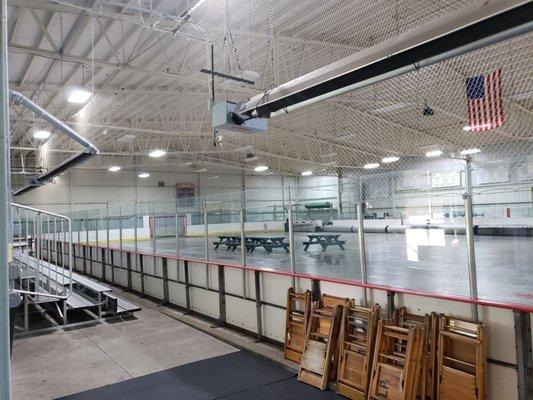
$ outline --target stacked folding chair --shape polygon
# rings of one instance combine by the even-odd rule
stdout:
[[[339,341],[339,359],[338,370],[337,393],[353,400],[362,400],[366,399],[372,366],[373,354],[378,321],[380,312],[380,306],[376,305],[370,308],[366,307],[354,306],[350,304],[344,308]]]
[[[438,400],[485,400],[486,349],[485,334],[483,325],[446,316],[442,316],[440,322],[438,357]]]
[[[416,400],[424,349],[424,327],[413,325],[407,327],[394,326],[391,321],[379,320],[378,327],[368,398],[370,400]]]
[[[311,308],[311,294],[308,290],[304,293],[296,293],[293,288],[289,288],[287,295],[286,320],[285,340],[284,349],[286,359],[300,363],[302,354],[304,347]]]
[[[421,378],[419,382],[418,393],[418,398],[422,400],[427,399],[432,400],[436,398],[437,359],[438,323],[438,318],[436,313],[426,314],[422,316],[412,314],[408,314],[404,306],[393,311],[392,321],[397,326],[406,328],[412,325],[420,326],[424,328],[424,352],[423,361],[421,367]]]
[[[298,380],[309,384],[323,390],[327,387],[328,380],[336,364],[338,349],[338,338],[344,306],[349,300],[331,296],[324,295],[313,307],[310,317],[303,354],[301,360]]]

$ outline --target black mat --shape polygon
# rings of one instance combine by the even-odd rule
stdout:
[[[174,400],[255,399],[259,400],[264,399],[332,399],[336,397],[330,392],[321,392],[317,389],[296,381],[296,374],[272,362],[263,359],[246,352],[239,351],[234,353],[188,364],[152,374],[64,397],[62,400],[165,400]]]

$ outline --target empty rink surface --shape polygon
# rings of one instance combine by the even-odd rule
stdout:
[[[402,234],[366,233],[367,270],[369,283],[450,295],[469,295],[466,235],[447,235],[430,241],[410,238]],[[475,236],[476,263],[479,299],[527,305],[533,305],[531,290],[533,286],[533,239],[527,237]],[[303,242],[308,240],[307,233],[295,233],[295,246],[296,272],[336,278],[360,279],[359,251],[356,234],[343,233],[339,240],[346,240],[344,252],[337,246],[331,246],[324,252],[319,244],[312,246],[305,252]],[[256,248],[254,252],[245,256],[247,266],[275,268],[290,270],[290,254],[280,248],[267,255],[262,248]],[[179,237],[179,256],[198,259],[205,259],[204,237]],[[241,248],[232,251],[221,245],[216,251],[212,242],[219,240],[217,236],[209,236],[209,259],[241,264]],[[176,238],[156,238],[156,253],[176,255]],[[138,250],[153,251],[153,241],[138,241]],[[288,234],[283,232],[272,234],[253,234],[253,236],[285,236],[288,243]],[[134,243],[123,243],[124,248],[134,248]]]

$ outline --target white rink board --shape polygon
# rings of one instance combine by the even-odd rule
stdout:
[[[226,317],[227,323],[243,329],[245,329],[251,332],[257,332],[256,311],[256,306],[254,302],[231,296],[225,296],[226,304]]]
[[[227,323],[248,331],[253,335],[257,334],[257,319],[255,297],[255,271],[231,267],[224,267],[224,280]],[[263,336],[281,343],[284,341],[285,327],[285,310],[270,304],[285,307],[287,290],[292,284],[292,276],[261,271],[260,276],[262,332]],[[479,318],[486,325],[487,348],[488,358],[516,365],[514,318],[513,310],[486,306],[478,306]],[[199,261],[189,261],[189,284],[200,287],[190,287],[191,309],[195,312],[214,319],[219,319],[219,296],[218,289],[219,265],[207,265]],[[411,294],[397,293],[394,298],[396,308],[404,305],[411,314],[421,314],[433,312],[442,313],[467,320],[471,319],[471,304],[449,299],[440,299]],[[517,373],[515,369],[487,362],[487,380],[488,400],[512,399],[517,398]],[[144,272],[150,276],[145,276],[145,294],[163,300],[164,288],[162,258],[143,254]],[[169,302],[182,307],[186,307],[186,290],[184,284],[175,282],[177,280],[184,282],[185,276],[184,262],[167,257]],[[360,304],[363,297],[363,288],[346,283],[325,280],[320,282],[321,293],[353,299]],[[373,288],[367,290],[367,297],[370,305],[377,303],[381,305],[383,318],[387,316],[387,291]],[[126,252],[123,252],[122,263],[124,269],[114,268],[115,283],[127,287]],[[140,273],[134,271],[136,265],[139,272],[139,259],[132,258],[132,288],[141,293]],[[309,277],[296,277],[299,291],[311,290],[312,281]],[[93,276],[101,277],[101,263],[93,260],[92,267]],[[119,266],[121,262],[118,251],[113,254],[113,264]],[[79,257],[76,261],[77,270],[83,271],[83,260]],[[84,254],[82,246],[78,246],[75,253],[80,257]],[[106,270],[106,280],[110,282],[112,274],[110,268]],[[243,299],[243,275],[245,283],[247,299]],[[205,289],[208,269],[209,273],[209,290]],[[95,260],[98,256],[98,249],[91,252]],[[106,264],[110,263],[110,256],[106,253]],[[87,260],[87,273],[91,270]]]

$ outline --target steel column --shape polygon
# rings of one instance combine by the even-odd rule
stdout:
[[[163,304],[167,304],[169,301],[169,291],[168,270],[168,261],[166,257],[162,257],[162,265],[163,285]],[[154,258],[154,262],[156,261]]]
[[[154,203],[152,213],[153,222],[152,243],[152,251],[155,255],[156,251],[156,208]]]
[[[224,326],[226,323],[226,310],[225,287],[225,281],[224,266],[219,264],[218,269],[218,275],[219,307],[219,317],[218,322],[219,326]]]
[[[139,260],[140,279],[141,283],[141,292],[143,296],[145,294],[144,275],[144,267],[143,256],[142,254],[138,254]],[[155,256],[154,258],[154,264],[155,262]]]
[[[175,243],[176,247],[176,254],[179,258],[180,253],[179,236],[180,227],[179,222],[179,216],[177,211],[175,214],[175,221],[176,235],[176,239]]]
[[[189,269],[188,260],[184,260],[184,275],[185,283],[184,281],[185,286],[186,296],[186,311],[187,313],[191,313],[190,291],[189,274]]]
[[[127,272],[127,286],[128,290],[131,290],[132,288],[132,266],[131,257],[132,253],[131,252],[127,252],[126,254]]]
[[[240,218],[240,229],[241,251],[241,264],[246,267],[246,248],[245,225],[245,211],[241,201]],[[242,276],[242,280],[243,298],[247,298],[247,289],[246,270],[243,268],[241,272]]]
[[[205,260],[209,262],[209,239],[208,234],[209,236],[208,225],[208,219],[207,200],[207,196],[204,195],[203,220],[204,218],[204,242]],[[205,268],[206,282],[206,288],[209,289],[210,287],[209,270],[209,266],[207,263]]]
[[[11,193],[10,180],[10,154],[9,147],[10,139],[8,89],[9,91],[8,72],[8,38],[7,27],[8,23],[7,12],[7,0],[0,0],[0,16],[1,20],[0,29],[0,125],[0,219],[5,222],[0,224],[0,398],[7,400],[11,399],[11,384],[10,375],[11,371],[10,358],[10,316],[9,271],[9,226],[7,222],[11,221],[10,214],[10,202],[9,193]]]
[[[462,196],[464,197],[466,232],[467,245],[468,265],[470,296],[472,300],[478,300],[477,281],[476,263],[475,254],[474,239],[473,220],[472,199],[470,194],[466,193]],[[472,319],[477,322],[478,320],[478,309],[477,304],[471,303],[471,309]]]
[[[517,367],[518,389],[518,400],[527,400],[533,398],[533,363],[532,348],[531,325],[530,314],[526,312],[513,310],[514,316],[516,351]]]
[[[261,298],[260,275],[260,271],[254,271],[255,288],[256,308],[257,335],[258,341],[263,339],[262,316],[262,305]]]
[[[387,291],[387,314],[388,318],[392,318],[392,315],[395,308],[395,298],[396,292],[391,291]]]
[[[290,268],[292,273],[295,273],[295,254],[294,241],[293,220],[293,216],[292,203],[289,203],[288,210],[288,224],[289,238],[290,260]],[[297,291],[296,284],[296,280],[294,276],[292,276],[292,286],[296,292]]]
[[[361,277],[361,281],[363,284],[367,284],[366,254],[365,238],[364,231],[364,221],[363,202],[359,202],[357,205],[358,231],[359,256]],[[366,287],[363,287],[363,296],[362,303],[363,301],[363,306],[367,306],[368,301],[367,298],[367,291]]]
[[[104,281],[106,281],[106,258],[105,253],[106,249],[102,248],[101,251],[101,256],[102,274],[102,278],[100,278]]]

